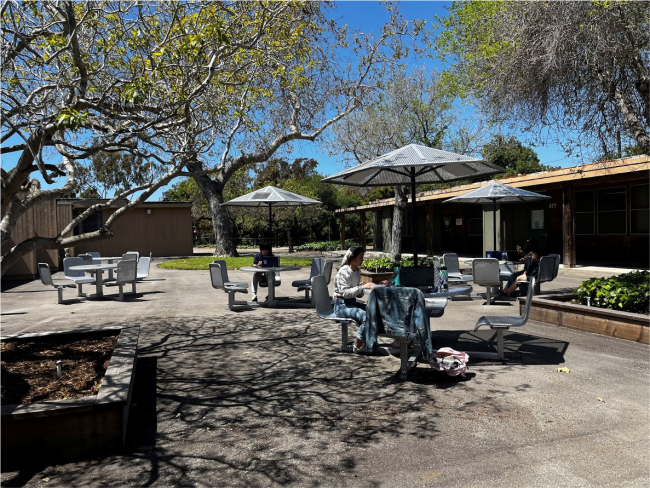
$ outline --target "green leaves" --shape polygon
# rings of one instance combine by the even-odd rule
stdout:
[[[395,264],[390,257],[377,258],[365,259],[361,266],[361,268],[371,272],[393,271],[395,267]],[[434,263],[434,259],[425,257],[423,258],[418,258],[418,265],[424,267],[432,267]],[[414,262],[412,257],[403,257],[398,266],[405,267],[413,267]]]
[[[61,127],[62,126],[71,130],[74,131],[85,124],[87,120],[87,114],[78,111],[70,108],[65,108],[60,111],[55,120],[56,124]]]
[[[296,250],[301,251],[318,251],[322,252],[327,251],[336,251],[340,249],[340,241],[320,241],[318,242],[310,242],[296,247]],[[351,240],[346,240],[345,245],[347,248],[360,245],[356,242]]]
[[[635,271],[608,278],[593,278],[584,282],[581,286],[574,291],[574,295],[582,304],[586,304],[588,296],[592,306],[636,313],[649,313],[650,307],[650,273],[646,271]]]

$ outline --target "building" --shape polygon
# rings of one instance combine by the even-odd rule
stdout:
[[[90,242],[84,242],[69,248],[69,254],[73,256],[90,251],[100,252],[101,256],[119,256],[128,251],[138,251],[140,255],[165,256],[191,256],[193,252],[193,238],[191,208],[191,202],[163,202],[146,202],[128,212],[117,220],[112,227],[114,237]],[[53,237],[63,230],[71,220],[92,205],[107,200],[93,199],[59,199],[55,201],[45,201],[29,210],[19,218],[9,241],[3,245],[3,252],[17,243],[33,236]],[[30,279],[37,275],[37,263],[42,262],[48,263],[54,272],[62,265],[63,249],[41,250],[27,254],[4,275],[3,279]],[[127,201],[119,201],[110,207],[91,215],[76,227],[73,233],[79,234],[96,230],[119,208],[126,205]]]
[[[532,174],[497,179],[501,183],[547,195],[550,199],[538,202],[497,205],[497,247],[501,250],[510,250],[530,237],[535,239],[542,254],[557,253],[561,255],[565,266],[604,264],[648,268],[650,260],[650,198],[649,193],[650,171],[650,156],[644,155]],[[445,204],[445,200],[468,192],[486,184],[482,182],[446,189],[416,194],[418,226],[420,230],[418,248],[429,256],[451,252],[471,256],[480,256],[493,247],[493,205]],[[385,199],[362,206],[338,210],[342,223],[347,213],[360,213],[364,224],[366,212],[373,212],[373,250],[389,252],[394,199]],[[412,246],[411,213],[409,204],[404,217],[402,250],[409,253]],[[342,243],[346,237],[341,226]]]

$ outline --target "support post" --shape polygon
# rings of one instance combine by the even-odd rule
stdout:
[[[341,213],[340,216],[340,236],[341,250],[346,250],[345,243],[346,238],[345,233],[345,214]]]
[[[427,234],[427,257],[434,257],[434,226],[433,222],[434,216],[433,203],[428,203],[426,208],[427,210],[426,218]]]
[[[415,167],[411,167],[411,197],[412,219],[412,241],[413,252],[414,266],[417,267],[418,265],[418,225],[416,197]]]
[[[366,247],[366,228],[365,223],[366,225],[366,220],[365,211],[361,211],[363,212],[360,212],[360,220],[361,226],[360,233],[361,231],[360,240],[360,246],[365,249]]]
[[[575,201],[575,188],[569,183],[563,183],[563,190],[562,224],[563,232],[563,266],[570,268],[576,266],[575,231],[574,219]]]

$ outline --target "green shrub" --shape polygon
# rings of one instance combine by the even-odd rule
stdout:
[[[384,272],[393,271],[395,266],[390,257],[377,258],[365,259],[360,268],[371,272]],[[418,258],[419,266],[433,266],[434,258]],[[405,267],[413,266],[413,257],[403,257],[400,262],[400,266]]]
[[[574,291],[574,295],[580,304],[586,304],[589,296],[592,306],[628,312],[649,314],[650,305],[650,273],[646,271],[635,271],[608,278],[593,278],[583,282],[581,286]]]
[[[319,242],[312,242],[301,245],[296,247],[296,251],[333,251],[340,250],[340,241],[323,241]],[[353,246],[358,246],[359,244],[351,240],[346,240],[345,243],[346,248]]]

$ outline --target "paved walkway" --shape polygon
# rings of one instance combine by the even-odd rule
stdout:
[[[454,379],[420,364],[411,380],[399,382],[397,357],[373,357],[337,353],[340,329],[318,319],[312,309],[261,309],[239,312],[226,311],[227,295],[211,288],[208,271],[168,271],[155,267],[162,260],[155,259],[149,280],[138,284],[138,296],[126,301],[74,301],[66,305],[56,305],[56,291],[33,280],[2,292],[2,334],[140,324],[141,330],[136,392],[131,413],[128,448],[123,453],[56,466],[32,466],[2,473],[2,486],[326,486],[608,487],[646,487],[650,476],[649,346],[532,321],[524,327],[506,334],[506,348],[513,354],[510,363],[471,362],[467,380]],[[454,344],[469,351],[487,347],[490,331],[470,333],[479,315],[518,313],[513,303],[487,307],[477,300],[450,302],[443,318],[433,319],[435,347]],[[279,295],[297,295],[290,282],[308,276],[308,269],[283,274]],[[542,290],[573,289],[582,278],[562,275]],[[230,278],[247,281],[251,274],[233,271]],[[568,367],[570,373],[558,373],[557,367]],[[65,297],[74,297],[74,290],[65,290]]]

